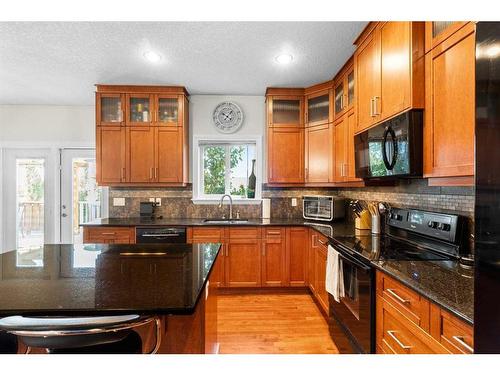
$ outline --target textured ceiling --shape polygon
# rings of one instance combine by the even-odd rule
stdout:
[[[332,78],[354,50],[352,43],[366,23],[362,22],[111,22],[35,22],[18,23],[0,22],[0,104],[33,104],[88,105],[93,104],[94,83],[123,84],[151,84],[184,85],[191,94],[263,95],[267,86],[297,87],[310,85]],[[147,50],[155,50],[163,56],[159,64],[150,64],[142,55]],[[280,53],[293,54],[293,63],[285,66],[277,64],[274,59]]]

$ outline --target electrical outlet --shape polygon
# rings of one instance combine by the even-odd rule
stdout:
[[[296,207],[297,205],[297,200],[296,198],[292,198],[291,201],[291,203],[292,207]]]
[[[161,198],[159,197],[155,199],[156,205],[156,206],[160,207],[158,206],[161,206]]]
[[[125,206],[125,198],[113,198],[113,206],[117,207],[120,206]]]
[[[149,202],[153,202],[154,203],[155,202],[155,198],[153,197],[154,198],[149,198]]]

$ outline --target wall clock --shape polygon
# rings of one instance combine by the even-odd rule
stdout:
[[[232,102],[223,102],[218,104],[213,113],[213,118],[214,124],[217,130],[223,133],[233,133],[237,131],[241,126],[243,122],[243,113],[240,107],[236,104]]]

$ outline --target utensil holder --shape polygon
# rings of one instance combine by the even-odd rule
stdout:
[[[372,234],[380,234],[381,230],[381,223],[380,216],[378,215],[371,215],[371,230]]]
[[[361,212],[360,217],[356,217],[355,220],[355,229],[362,230],[370,230],[371,228],[371,216],[369,212],[365,210]]]

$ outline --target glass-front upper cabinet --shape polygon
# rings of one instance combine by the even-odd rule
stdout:
[[[428,52],[464,26],[468,22],[460,21],[426,21],[425,24],[425,52]]]
[[[156,125],[164,125],[179,126],[179,99],[177,95],[155,95],[155,117],[154,121]]]
[[[348,107],[352,107],[354,103],[355,97],[354,86],[355,88],[354,79],[354,69],[353,69],[348,72],[347,77],[347,105]]]
[[[306,120],[309,125],[328,123],[330,120],[330,94],[328,90],[326,92],[313,96],[312,95],[307,97],[307,113]]]
[[[152,101],[151,95],[147,94],[127,94],[127,120],[126,118],[127,125],[150,125],[152,121]]]
[[[285,98],[273,97],[271,101],[272,125],[293,126],[301,126],[302,110],[301,112],[302,104],[302,98]]]
[[[97,125],[101,125],[119,126],[123,125],[124,121],[124,96],[121,94],[104,94],[96,93],[96,109]]]
[[[337,115],[341,112],[343,111],[345,105],[344,100],[344,81],[342,80],[338,82],[334,89],[334,107],[335,115]]]

